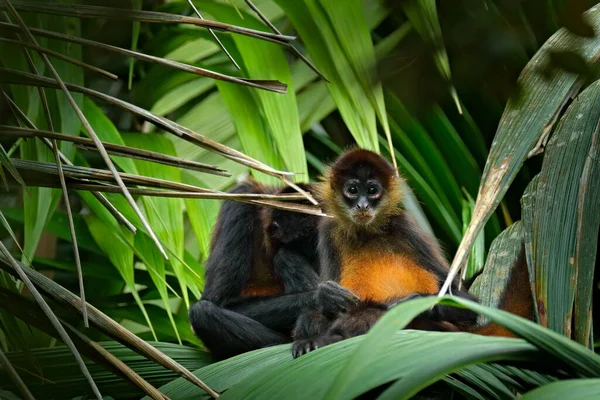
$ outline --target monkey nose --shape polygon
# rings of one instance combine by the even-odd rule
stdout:
[[[360,199],[357,205],[357,209],[361,211],[365,211],[370,209],[370,205],[367,199]]]

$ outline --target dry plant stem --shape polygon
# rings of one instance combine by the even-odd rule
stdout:
[[[14,271],[30,292],[44,313],[48,318],[62,340],[72,353],[80,369],[86,378],[98,400],[102,400],[102,396],[75,346],[65,330],[37,289],[33,284],[29,278],[25,268],[16,261],[1,241],[0,242],[0,253],[2,253]],[[29,267],[28,270],[32,271]]]
[[[208,30],[209,32],[217,43],[233,64],[234,65],[236,69],[240,70],[239,66],[235,60],[228,51],[217,36],[216,35],[213,30],[209,28]],[[199,19],[204,20],[198,9],[194,5],[192,0],[188,0],[189,5],[190,5],[198,17]]]
[[[105,148],[109,154],[144,160],[206,173],[228,177],[232,175],[226,171],[216,166],[183,159],[150,151],[125,146],[117,145],[112,143],[102,142]],[[24,138],[34,137],[45,138],[52,138],[63,141],[73,142],[78,147],[85,150],[93,151],[97,151],[91,139],[41,130],[12,127],[13,126],[0,125],[0,136],[6,136]]]
[[[230,76],[202,68],[172,60],[165,59],[145,54],[135,51],[72,36],[64,34],[40,29],[30,28],[30,30],[33,34],[44,37],[52,38],[69,42],[97,48],[123,55],[143,61],[157,64],[194,74],[228,82],[234,83],[284,94],[287,92],[287,85],[278,81],[266,80],[255,80]],[[19,26],[0,22],[0,27],[15,30],[19,30]]]
[[[123,362],[116,357],[97,343],[88,339],[87,341],[88,345],[98,352],[105,360],[111,364],[127,377],[129,380],[137,386],[150,397],[155,400],[170,400],[167,396],[163,394]]]
[[[80,293],[81,298],[85,301],[85,289],[76,232],[74,226],[73,217],[67,187],[65,181],[60,154],[57,142],[53,139],[51,142],[51,146],[55,159],[64,203],[68,220],[69,229],[71,237],[74,256]],[[46,116],[48,126],[50,131],[54,131],[54,124],[53,124],[49,107],[45,93],[45,89],[38,88]],[[25,45],[22,49],[31,70],[36,75],[40,75],[30,54],[26,47],[28,47],[26,43],[20,41],[21,37],[17,34],[19,41],[8,40],[20,45]],[[87,311],[84,306],[82,315],[83,315],[84,326],[88,329],[89,325]],[[38,51],[43,48],[37,46],[33,46]],[[5,12],[5,19],[9,19]],[[3,92],[6,98],[8,96]]]
[[[281,33],[266,17],[260,10],[260,9],[253,4],[250,0],[245,0],[247,4],[259,17],[275,34],[281,35]],[[305,57],[296,47],[291,44],[288,45],[297,56],[319,76],[323,79],[329,84],[329,80]]]
[[[108,336],[116,340],[130,348],[170,370],[180,375],[189,381],[200,387],[215,399],[220,395],[214,391],[203,382],[184,367],[166,355],[126,329],[90,304],[87,304],[91,323]],[[32,281],[49,296],[59,303],[76,310],[77,312],[81,313],[81,299],[55,282],[36,271],[32,269],[25,269],[15,260],[9,258],[7,263],[0,257],[0,268],[1,268],[14,275],[22,272],[31,284]],[[16,265],[13,265],[13,260]]]
[[[174,191],[163,191],[135,188],[129,188],[132,194],[155,197],[203,199],[224,200],[235,201],[259,205],[267,207],[319,216],[328,217],[328,215],[323,213],[319,208],[300,204],[277,201],[276,200],[292,200],[292,198],[286,197],[280,197],[273,201],[273,198],[262,199],[266,195],[244,194],[235,194],[216,192],[196,192]],[[110,193],[119,193],[120,189],[118,186],[101,184],[79,183],[70,181],[68,185],[72,190],[95,191],[100,191]],[[51,182],[46,181],[37,183],[29,183],[31,186],[58,187],[58,184]]]
[[[305,191],[286,177],[282,177],[281,180],[289,186],[291,187],[300,193],[314,205],[318,205],[318,202],[313,198],[311,194]]]
[[[96,192],[92,192],[96,199],[101,202],[119,223],[125,225],[132,233],[136,233],[137,229],[121,212],[100,193]],[[36,127],[33,123],[7,94],[2,91],[4,96],[16,117],[22,121],[34,131],[38,131]],[[63,163],[70,166],[74,165],[63,153],[59,151],[60,157]],[[52,149],[52,144],[48,138],[42,138],[42,142],[49,148]],[[12,129],[25,129],[23,128],[9,127]]]
[[[249,167],[282,180],[289,176],[296,175],[292,172],[278,171],[236,150],[223,145],[178,124],[166,118],[158,116],[142,108],[97,91],[76,85],[65,84],[70,90],[90,96],[101,99],[125,110],[133,113],[147,120],[156,126],[178,136],[182,139]],[[55,88],[59,87],[56,81],[48,78],[35,76],[24,72],[8,69],[0,68],[0,82],[12,83]],[[298,191],[314,205],[316,202],[311,195],[304,191]]]
[[[15,7],[21,11],[68,16],[79,18],[88,18],[117,20],[136,21],[149,23],[176,24],[190,24],[208,29],[212,29],[225,32],[230,32],[280,44],[286,44],[296,39],[294,36],[280,35],[219,22],[210,20],[201,20],[197,18],[189,17],[173,14],[159,12],[122,9],[116,14],[113,9],[107,7],[83,5],[77,4],[59,4],[39,3],[28,1],[14,1]],[[0,3],[0,8],[2,8],[2,3]]]
[[[23,396],[27,400],[35,400],[34,396],[31,393],[28,388],[10,362],[0,348],[0,365],[5,372],[15,384]]]
[[[118,76],[109,72],[89,64],[85,63],[49,49],[36,45],[17,40],[14,40],[0,37],[0,41],[14,44],[20,46],[29,48],[41,53],[47,54],[72,64],[99,74],[113,80],[118,80]]]
[[[116,181],[121,188],[125,197],[138,216],[142,224],[164,257],[168,260],[168,256],[152,229],[125,185],[122,181],[115,167],[94,130],[82,112],[77,105],[65,84],[45,54],[39,53],[46,66],[64,93],[70,103],[85,129],[92,138],[102,157],[107,166],[114,176]],[[31,43],[38,45],[35,39],[18,13],[12,4],[10,0],[4,0],[10,12],[15,18],[22,30],[26,35]]]

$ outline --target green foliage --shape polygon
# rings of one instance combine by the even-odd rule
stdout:
[[[10,189],[0,197],[0,238],[23,263],[48,274],[56,286],[33,279],[36,286],[61,306],[54,311],[75,339],[102,393],[117,398],[138,398],[151,393],[138,377],[174,400],[210,397],[184,368],[227,398],[353,398],[366,393],[385,399],[453,395],[476,399],[550,396],[591,398],[598,392],[600,358],[587,348],[594,342],[592,300],[597,291],[595,278],[600,199],[599,161],[600,86],[594,73],[600,51],[600,8],[589,1],[548,1],[534,7],[512,1],[441,2],[418,0],[401,2],[316,0],[296,1],[258,0],[253,3],[273,25],[269,26],[242,1],[195,1],[204,18],[224,24],[214,31],[241,68],[238,72],[185,1],[111,3],[98,8],[78,0],[30,2],[11,0],[40,45],[120,76],[116,83],[61,59],[49,58],[64,81],[112,96],[74,94],[76,103],[102,141],[217,166],[230,175],[169,166],[119,154],[110,156],[132,191],[153,190],[152,195],[133,194],[152,230],[146,229],[121,193],[98,154],[63,140],[59,149],[74,165],[97,168],[88,175],[67,178],[88,303],[94,305],[91,328],[84,330],[78,307],[61,302],[79,292],[67,215],[60,201],[56,175],[47,174],[36,180],[20,168],[16,158],[55,165],[54,156],[40,138],[21,139],[12,127],[52,130],[69,135],[87,135],[64,93],[35,75],[21,45],[0,41],[0,87],[30,121],[0,97],[0,190]],[[284,171],[296,172],[295,181],[313,181],[344,148],[358,146],[392,155],[409,186],[404,204],[425,230],[434,233],[447,250],[468,280],[478,276],[470,290],[479,295],[483,306],[455,298],[425,298],[400,305],[382,318],[368,335],[337,343],[293,361],[288,345],[263,349],[214,364],[188,326],[187,309],[202,293],[211,232],[221,203],[215,199],[181,198],[187,192],[220,194],[249,173],[262,183],[279,184]],[[18,296],[22,308],[0,307],[0,348],[20,376],[44,377],[25,381],[36,398],[71,398],[93,394],[87,380],[47,324],[30,318],[38,311],[12,270],[13,260],[0,255],[0,296]],[[523,340],[401,330],[414,316],[438,302],[472,309],[518,334]],[[536,324],[495,309],[508,283],[514,263],[524,249],[537,315]],[[27,41],[27,37],[1,15],[0,37]],[[52,77],[39,55],[29,50],[39,76]],[[126,379],[110,354],[135,370]],[[0,385],[16,394],[16,385],[0,374]],[[167,252],[166,260],[150,237],[153,231]],[[53,40],[39,29],[71,35]],[[40,90],[46,91],[50,113],[45,112]],[[111,354],[90,352],[96,342]],[[15,22],[6,1],[0,7]],[[158,192],[167,190],[179,196],[160,197]],[[101,197],[91,190],[110,190]],[[313,62],[325,80],[303,58]]]

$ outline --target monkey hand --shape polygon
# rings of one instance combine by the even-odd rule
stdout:
[[[315,295],[317,310],[326,315],[335,315],[346,311],[360,300],[359,297],[349,290],[333,281],[326,281],[319,284],[316,290]]]
[[[317,349],[343,340],[343,337],[337,335],[325,334],[325,335],[294,341],[292,348],[292,355],[294,359],[299,357],[312,351]]]

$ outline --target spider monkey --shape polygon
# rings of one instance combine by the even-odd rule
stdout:
[[[217,359],[224,359],[248,351],[291,341],[291,331],[297,318],[305,309],[314,308],[317,301],[342,303],[350,296],[349,292],[338,285],[327,283],[319,284],[316,253],[318,216],[303,214],[231,201],[225,201],[222,206],[213,232],[205,276],[206,280],[201,299],[189,309],[189,319],[193,330]],[[279,194],[292,192],[290,188],[280,188],[262,185],[249,178],[232,189],[231,193]],[[310,185],[300,185],[306,190],[310,190]]]
[[[368,150],[354,149],[344,153],[327,172],[322,183],[316,188],[326,213],[332,214],[334,218],[320,221],[318,249],[322,279],[337,282],[358,296],[361,301],[346,312],[334,309],[303,313],[299,318],[294,331],[293,357],[298,357],[317,348],[351,337],[364,334],[391,306],[414,297],[436,294],[447,276],[449,267],[436,240],[421,230],[411,216],[398,206],[402,198],[401,181],[390,164],[384,158]],[[443,305],[436,305],[413,320],[407,328],[412,329],[448,331],[475,331],[477,314],[469,310]],[[450,288],[454,295],[477,301],[475,297],[460,289],[456,280]],[[492,324],[484,334],[508,334]]]

